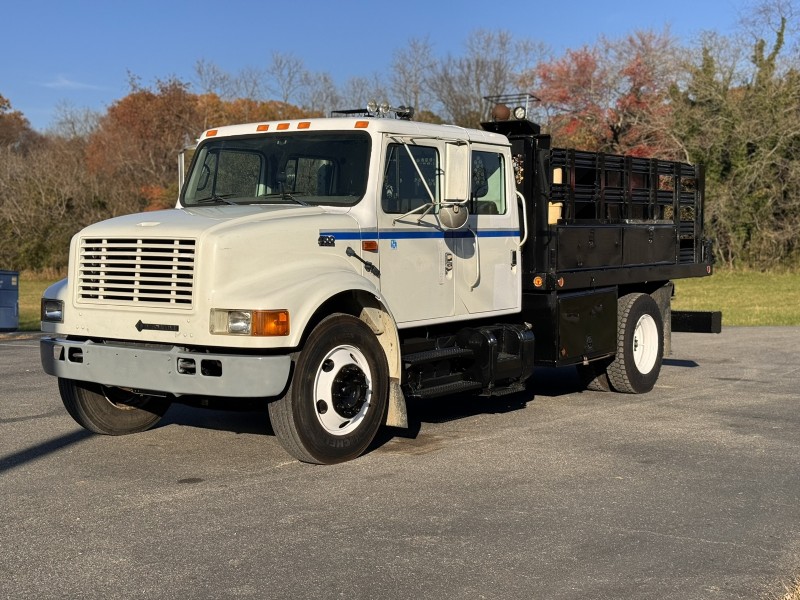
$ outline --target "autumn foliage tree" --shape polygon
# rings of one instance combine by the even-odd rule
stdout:
[[[31,129],[29,121],[24,116],[21,112],[12,109],[11,102],[0,94],[0,148],[7,148],[12,147],[17,150],[24,150],[32,146],[41,141],[41,136]]]
[[[89,140],[86,157],[88,169],[118,188],[124,187],[132,198],[127,209],[159,208],[174,204],[176,193],[176,158],[179,152],[196,137],[201,123],[196,96],[188,91],[188,84],[174,79],[156,82],[153,89],[143,87],[135,80],[131,81],[131,93],[111,105]],[[119,207],[109,207],[112,213],[117,213]]]
[[[130,91],[102,113],[64,113],[54,128],[44,134],[33,131],[25,116],[0,95],[0,262],[5,269],[64,268],[70,236],[87,224],[119,214],[173,206],[178,196],[177,155],[206,129],[227,124],[322,116],[337,108],[357,108],[372,99],[417,107],[417,120],[478,126],[483,116],[483,96],[527,92],[539,98],[537,118],[558,146],[702,162],[706,172],[706,222],[720,260],[729,265],[766,268],[800,265],[800,72],[797,40],[789,39],[798,20],[789,13],[793,0],[764,0],[754,13],[767,27],[748,39],[708,34],[699,39],[696,53],[680,45],[668,32],[639,31],[617,40],[605,39],[551,58],[540,44],[514,39],[508,32],[479,30],[469,34],[462,54],[436,57],[428,40],[412,40],[395,54],[390,76],[355,74],[339,88],[329,74],[308,72],[301,59],[276,52],[264,68],[249,67],[231,75],[212,63],[199,61],[194,84],[171,78],[146,86],[132,77]]]
[[[546,125],[558,145],[614,153],[625,153],[642,156],[675,155],[678,150],[668,131],[670,107],[668,101],[670,87],[676,79],[679,65],[677,44],[668,32],[638,31],[621,40],[612,41],[602,37],[596,45],[567,51],[560,57],[540,63],[521,77],[521,84],[540,100],[540,110]]]

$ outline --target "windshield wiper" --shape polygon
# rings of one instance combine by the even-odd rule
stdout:
[[[288,192],[284,191],[284,192],[273,193],[267,194],[260,196],[260,198],[279,198],[285,200],[292,201],[300,205],[305,206],[310,206],[308,203],[301,200]]]
[[[208,204],[213,203],[217,204],[222,203],[230,205],[237,205],[237,203],[227,199],[234,194],[229,194],[221,195],[215,194],[208,198],[197,200],[196,204]]]

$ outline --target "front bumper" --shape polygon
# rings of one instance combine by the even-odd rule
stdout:
[[[276,397],[285,390],[291,370],[291,359],[289,355],[244,355],[192,352],[177,346],[145,346],[108,342],[76,341],[50,337],[40,340],[40,354],[44,372],[57,377],[152,392],[159,392],[176,395],[196,395],[230,397]]]

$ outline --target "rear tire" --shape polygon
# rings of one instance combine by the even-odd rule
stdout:
[[[276,437],[289,454],[304,462],[319,464],[332,464],[356,458],[366,450],[384,421],[388,404],[388,368],[384,352],[371,329],[362,321],[349,315],[335,313],[318,324],[308,337],[303,349],[296,357],[291,383],[284,397],[269,404],[269,414]]]
[[[63,404],[72,418],[84,428],[95,433],[107,435],[123,435],[148,430],[158,422],[171,404],[167,400],[150,396],[143,396],[118,388],[91,383],[59,378],[58,383]]]
[[[645,393],[651,391],[658,378],[662,362],[664,342],[663,331],[663,321],[658,306],[651,296],[641,293],[635,293],[618,298],[618,318],[617,355],[607,370],[609,381],[616,391],[626,393]]]
[[[607,369],[612,359],[603,359],[585,364],[576,365],[579,379],[583,387],[588,390],[593,391],[607,392],[611,391],[611,387],[607,372]]]

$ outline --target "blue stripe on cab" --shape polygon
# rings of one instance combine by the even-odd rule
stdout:
[[[473,233],[469,230],[444,232],[439,230],[383,230],[378,232],[372,231],[366,231],[362,233],[351,231],[319,231],[320,236],[331,236],[338,240],[373,240],[406,239],[469,238],[473,237]],[[519,229],[514,230],[508,229],[485,229],[476,231],[478,238],[489,238],[520,237]]]

